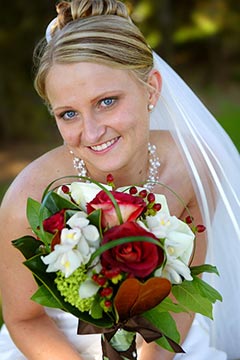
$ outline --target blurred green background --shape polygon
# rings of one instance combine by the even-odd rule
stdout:
[[[133,19],[143,32],[151,46],[173,67],[198,95],[226,130],[240,150],[240,103],[239,99],[240,81],[240,1],[230,0],[126,0]],[[0,179],[0,200],[12,180],[21,169],[30,161],[45,151],[61,143],[54,121],[48,113],[44,105],[33,89],[32,53],[37,42],[44,36],[45,28],[52,18],[56,16],[55,11],[55,1],[45,0],[24,3],[20,0],[12,0],[1,4],[2,19],[0,25],[0,46],[1,50],[0,67],[0,159],[1,166]]]

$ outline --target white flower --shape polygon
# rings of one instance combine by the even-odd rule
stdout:
[[[63,245],[67,245],[71,247],[72,248],[76,245],[77,245],[81,237],[81,230],[77,228],[73,229],[71,229],[63,228],[61,234],[61,244]]]
[[[81,254],[83,258],[83,262],[86,263],[88,262],[92,254],[99,246],[99,242],[100,238],[99,233],[97,229],[94,225],[90,224],[89,225],[89,220],[87,218],[87,214],[83,212],[80,211],[76,213],[67,221],[67,224],[76,230],[77,228],[80,232],[80,235],[77,247]]]
[[[189,267],[188,266],[192,253],[194,245],[194,240],[195,236],[188,225],[174,216],[170,216],[168,212],[160,211],[154,216],[148,216],[146,219],[147,227],[155,236],[164,240],[164,246],[167,259],[164,269],[157,269],[154,276],[163,276],[169,279],[173,283],[182,283],[182,277],[188,280],[192,280]]]
[[[79,294],[80,298],[85,299],[83,298],[88,298],[95,295],[99,289],[100,287],[98,284],[91,279],[87,279],[82,283],[81,284],[79,288]]]
[[[100,187],[93,183],[73,182],[70,186],[71,195],[74,201],[79,205],[80,205],[83,210],[86,210],[86,203],[87,203],[94,199],[97,194],[101,191]],[[107,188],[106,189],[110,190],[113,189],[109,186],[105,185],[103,186]]]
[[[166,278],[173,284],[180,284],[182,281],[182,277],[191,282],[192,278],[189,267],[186,265],[180,260],[176,258],[167,257],[167,262],[164,268],[160,268],[155,271],[154,275],[157,277],[162,277]]]
[[[42,257],[42,261],[48,266],[46,272],[55,272],[61,270],[66,277],[70,276],[79,266],[88,262],[93,252],[98,248],[99,244],[99,233],[96,227],[90,224],[85,213],[79,211],[70,218],[67,223],[71,228],[71,229],[64,228],[61,233],[60,240],[60,244],[55,245],[54,249],[51,253],[44,257]]]
[[[166,214],[170,215],[169,209],[168,208],[167,201],[165,196],[160,194],[154,194],[155,196],[155,203],[160,203],[161,205],[161,209],[158,213],[164,212]]]
[[[96,283],[96,282],[92,280],[92,275],[95,273],[100,273],[102,269],[100,262],[98,262],[87,274],[87,279],[83,282],[81,284],[79,288],[79,296],[83,299],[91,297],[95,295],[101,286]]]
[[[70,218],[67,222],[68,225],[72,228],[77,228],[81,229],[83,227],[87,226],[89,224],[89,220],[87,218],[87,214],[83,211],[77,211],[74,215],[70,217]]]
[[[46,256],[42,256],[41,258],[43,262],[47,265],[48,265],[46,272],[55,272],[60,270],[66,276],[64,277],[69,277],[80,265],[82,261],[82,257],[81,254],[78,250],[74,249],[69,245],[65,245],[57,244],[59,245],[55,245],[54,249],[51,253]]]

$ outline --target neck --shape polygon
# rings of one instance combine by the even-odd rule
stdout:
[[[116,188],[123,186],[132,185],[143,185],[148,177],[149,164],[147,151],[146,156],[141,158],[141,161],[134,161],[134,159],[125,166],[121,168],[114,171],[103,172],[91,167],[91,165],[86,165],[87,171],[87,175],[92,178],[102,183],[106,183],[107,174],[111,173],[113,175],[114,181]]]
[[[141,156],[141,161],[134,159],[127,165],[120,169],[111,172],[114,178],[114,183],[117,188],[123,186],[132,185],[136,185],[143,186],[151,190],[152,185],[146,182],[152,181],[154,182],[158,180],[158,169],[160,165],[159,159],[156,154],[156,148],[154,145],[148,144],[148,151],[146,151],[145,157]],[[90,165],[86,168],[85,164],[82,160],[77,157],[74,157],[73,162],[75,167],[77,171],[79,176],[87,176],[96,180],[102,183],[106,183],[107,176],[110,172],[101,172],[96,169],[91,167]]]

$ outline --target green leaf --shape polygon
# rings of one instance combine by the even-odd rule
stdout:
[[[42,206],[47,208],[51,213],[52,214],[54,214],[63,209],[80,210],[81,210],[80,207],[72,202],[71,202],[54,192],[55,191],[51,191],[45,196],[44,200],[43,198]]]
[[[55,308],[62,308],[61,304],[57,299],[56,297],[52,296],[52,293],[43,285],[39,287],[39,288],[34,294],[31,298],[34,301],[42,305],[43,306]]]
[[[34,256],[38,251],[39,247],[42,243],[42,242],[31,236],[25,236],[18,239],[12,241],[13,246],[20,250],[26,259],[28,259]]]
[[[91,224],[96,226],[98,229],[98,230],[100,233],[101,239],[102,237],[102,230],[101,223],[102,209],[99,209],[94,211],[88,215],[88,218]]]
[[[28,198],[27,203],[27,217],[30,225],[34,232],[37,232],[37,228],[39,227],[40,223],[39,215],[41,206],[41,204],[35,200],[31,198]],[[43,209],[43,217],[44,219],[50,216],[51,214],[48,209],[44,208]]]
[[[96,297],[92,305],[91,310],[91,316],[95,319],[101,319],[102,317],[103,312],[103,308],[100,305],[100,300],[99,296],[96,296]]]
[[[168,312],[170,311],[176,313],[187,312],[186,308],[177,303],[175,303],[168,297],[166,297],[157,307],[159,312]]]
[[[172,287],[172,292],[175,297],[179,303],[187,309],[196,313],[199,313],[208,317],[212,319],[212,302],[208,299],[198,293],[198,286],[195,281],[195,279],[191,280],[193,281],[183,281],[182,284],[177,285]]]
[[[198,292],[203,296],[209,300],[213,303],[215,303],[217,300],[222,301],[222,297],[220,293],[202,279],[197,277],[194,277],[194,284],[197,292]]]
[[[173,350],[166,337],[167,337],[179,344],[180,340],[180,335],[177,329],[175,321],[172,317],[168,312],[160,312],[157,307],[156,307],[152,309],[143,314],[143,316],[149,320],[152,324],[162,332],[163,336],[157,340],[156,339],[156,343],[169,351],[173,352]]]
[[[205,265],[195,266],[194,266],[190,268],[191,272],[192,275],[196,275],[195,276],[200,274],[204,272],[210,273],[214,273],[218,275],[219,275],[218,271],[216,267],[208,264],[203,264]]]

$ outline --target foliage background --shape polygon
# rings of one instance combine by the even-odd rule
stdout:
[[[134,20],[141,29],[152,47],[176,70],[198,95],[227,131],[240,150],[240,105],[239,101],[240,79],[240,1],[230,0],[126,0]],[[32,53],[36,44],[44,35],[45,28],[55,15],[55,1],[51,0],[32,1],[25,3],[20,0],[5,1],[1,5],[2,17],[0,25],[0,46],[1,50],[0,67],[0,158],[1,165],[0,182],[0,199],[13,178],[27,163],[40,154],[61,142],[53,120],[48,113],[44,105],[33,89]]]

